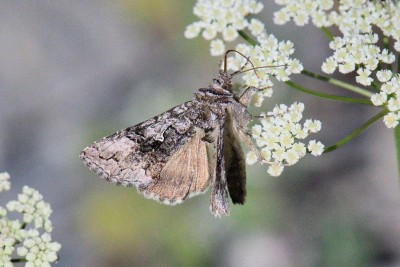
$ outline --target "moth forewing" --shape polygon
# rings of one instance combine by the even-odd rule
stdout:
[[[138,144],[127,137],[125,133],[126,130],[122,130],[110,136],[102,138],[83,150],[80,154],[80,157],[88,167],[90,169],[109,182],[125,186],[136,186],[138,189],[147,187],[153,180],[151,176],[145,172],[145,162],[134,162],[128,159],[139,149]]]
[[[218,134],[216,146],[216,162],[215,175],[213,175],[214,180],[213,181],[213,186],[211,196],[211,203],[210,208],[212,212],[215,216],[228,215],[229,213],[229,207],[227,187],[226,172],[225,166],[225,162],[223,150],[223,142],[225,119],[224,117],[219,119],[219,123]]]

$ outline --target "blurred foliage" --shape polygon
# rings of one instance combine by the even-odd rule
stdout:
[[[367,266],[372,263],[374,250],[373,249],[373,244],[370,233],[366,232],[361,223],[351,219],[352,215],[346,215],[341,221],[341,216],[329,217],[321,223],[321,228],[322,232],[316,243],[319,254],[316,266]]]
[[[219,219],[215,218],[209,210],[209,192],[188,200],[183,204],[171,207],[146,199],[131,188],[119,188],[108,184],[104,190],[93,191],[82,207],[83,218],[79,223],[82,227],[81,232],[90,240],[94,240],[101,251],[98,256],[104,259],[95,264],[103,266],[111,266],[109,261],[118,262],[118,266],[181,266],[210,266],[211,262],[215,265],[219,255],[215,253],[224,247],[224,242],[243,232],[268,228],[279,224],[282,210],[275,195],[262,187],[256,188],[250,185],[248,203],[244,206],[233,206],[230,216]],[[120,263],[116,257],[124,260]]]

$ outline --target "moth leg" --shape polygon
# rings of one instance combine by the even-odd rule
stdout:
[[[223,142],[225,121],[225,117],[222,117],[219,122],[217,143],[216,152],[216,165],[212,191],[211,198],[211,204],[210,208],[212,212],[215,216],[225,215],[229,215],[229,207],[228,200],[227,183],[225,169],[225,161],[223,151]]]
[[[250,149],[252,151],[256,154],[257,158],[261,161],[262,159],[261,155],[259,151],[254,143],[251,139],[251,137],[250,133],[241,131],[239,130],[238,132],[241,140],[246,143],[246,144]]]
[[[267,87],[259,88],[252,86],[248,86],[243,93],[239,98],[239,102],[243,105],[247,107],[248,107],[253,96],[256,92],[259,92],[267,89],[271,87]]]

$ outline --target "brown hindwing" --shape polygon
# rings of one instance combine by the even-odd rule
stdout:
[[[160,173],[159,178],[142,191],[144,195],[149,198],[155,199],[165,204],[176,204],[180,203],[188,197],[194,196],[204,192],[208,187],[210,178],[209,167],[206,144],[201,138],[203,134],[196,133],[188,143],[177,151],[169,160],[162,169]]]

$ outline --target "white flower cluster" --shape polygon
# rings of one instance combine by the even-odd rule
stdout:
[[[58,257],[57,254],[62,246],[57,242],[52,242],[51,237],[52,225],[49,219],[52,212],[50,205],[42,200],[43,198],[39,192],[27,186],[23,186],[23,191],[18,197],[18,201],[10,201],[6,204],[6,208],[0,207],[0,266],[4,266],[8,267],[13,266],[13,260],[24,262],[26,267],[41,266],[50,266],[50,263],[57,261]],[[23,215],[22,223],[20,220],[11,220],[8,216],[8,212],[17,212]],[[6,173],[0,173],[0,178],[6,176],[10,176]]]
[[[379,106],[385,105],[389,111],[384,117],[384,121],[385,125],[389,128],[394,128],[399,124],[400,116],[400,78],[399,74],[393,75],[390,70],[386,70],[382,71],[378,71],[376,76],[378,80],[382,83],[380,90],[380,92],[372,95],[371,100],[374,105]]]
[[[21,246],[17,248],[17,256],[23,257],[27,260],[26,267],[32,267],[37,266],[44,267],[51,266],[50,263],[57,261],[58,257],[57,252],[61,249],[61,245],[57,242],[51,242],[51,235],[47,232],[40,235],[39,231],[35,229],[32,229],[28,231],[23,230],[24,234],[23,233],[24,238],[23,242]]]
[[[340,0],[337,10],[333,10],[333,0],[327,0],[314,1],[308,0],[294,1],[284,0],[276,0],[277,4],[286,5],[282,9],[275,13],[275,23],[282,24],[292,19],[300,26],[304,25],[311,16],[313,23],[318,27],[335,25],[342,33],[342,37],[336,37],[330,43],[330,48],[335,52],[322,65],[322,71],[329,74],[333,73],[336,69],[345,74],[357,71],[356,82],[364,86],[369,86],[374,82],[379,82],[380,91],[370,97],[375,106],[386,105],[389,112],[384,118],[384,122],[388,128],[395,128],[399,123],[400,99],[398,89],[398,75],[393,74],[389,69],[383,67],[394,63],[396,59],[394,53],[387,48],[381,48],[378,44],[380,36],[373,31],[378,28],[381,34],[394,40],[393,50],[400,52],[400,24],[398,20],[400,16],[400,5],[396,1]],[[325,23],[319,23],[320,19]]]
[[[10,189],[10,180],[9,182],[10,177],[8,173],[6,172],[2,172],[4,173],[0,173],[0,192],[7,191]]]
[[[317,27],[330,26],[332,23],[328,18],[326,11],[332,9],[334,2],[333,0],[321,0],[317,1],[313,0],[299,0],[295,1],[289,0],[275,0],[276,3],[280,5],[284,5],[286,6],[274,13],[274,23],[280,25],[284,24],[288,22],[292,19],[297,26],[303,26],[308,23],[311,17],[313,24],[317,26]]]
[[[43,196],[36,190],[27,186],[24,186],[21,194],[18,195],[18,201],[12,201],[8,202],[6,206],[9,211],[14,211],[23,214],[23,222],[27,224],[33,222],[36,229],[37,228],[44,228],[48,232],[52,231],[52,226],[51,222],[49,218],[52,212],[50,205],[42,200]]]
[[[310,18],[313,24],[318,27],[328,27],[333,25],[338,26],[343,35],[354,35],[360,33],[369,33],[373,31],[373,26],[377,26],[382,31],[385,36],[392,37],[395,41],[395,49],[400,52],[400,27],[398,20],[400,13],[400,8],[399,4],[392,0],[382,1],[358,0],[340,0],[338,5],[335,6],[333,0],[275,0],[276,4],[285,6],[273,14],[275,24],[284,24],[292,20],[298,26],[303,26],[309,22]]]
[[[376,44],[378,41],[378,34],[358,34],[356,35],[339,37],[335,37],[333,41],[329,43],[331,49],[335,50],[334,54],[325,61],[322,66],[322,70],[326,73],[331,74],[338,68],[339,72],[346,74],[351,72],[357,69],[358,67],[356,81],[365,86],[369,86],[374,79],[371,76],[372,72],[377,69],[378,65],[381,63],[390,64],[394,62],[395,58],[394,54],[385,49],[380,49]]]
[[[257,124],[252,127],[252,138],[256,141],[257,151],[251,151],[247,153],[246,160],[247,164],[253,164],[259,162],[269,164],[268,173],[273,176],[279,176],[282,172],[285,166],[289,166],[297,163],[300,159],[306,155],[307,151],[316,156],[323,154],[324,145],[320,142],[313,140],[309,142],[307,146],[299,141],[308,137],[309,134],[318,132],[321,128],[321,121],[308,119],[303,124],[299,123],[303,116],[304,104],[300,103],[294,103],[289,107],[283,104],[275,107],[271,113],[266,117],[261,120],[261,125]]]
[[[264,32],[257,36],[257,40],[258,44],[255,46],[244,44],[238,44],[234,49],[247,57],[248,57],[253,65],[250,65],[246,58],[236,52],[233,57],[228,57],[227,68],[236,71],[245,66],[249,66],[246,69],[261,67],[256,70],[247,71],[242,77],[246,86],[253,86],[259,88],[267,88],[261,92],[256,94],[253,100],[255,106],[260,107],[263,101],[264,97],[271,97],[272,93],[272,82],[271,77],[275,77],[279,81],[287,81],[292,73],[300,73],[303,69],[303,67],[299,60],[290,58],[290,57],[294,52],[294,46],[292,42],[288,41],[280,41],[272,34],[268,35]]]
[[[187,26],[184,34],[186,38],[195,38],[201,33],[206,40],[212,40],[210,46],[212,55],[217,56],[221,55],[226,51],[224,41],[229,42],[234,41],[239,35],[237,31],[247,29],[255,36],[264,31],[264,24],[256,19],[247,20],[246,16],[259,13],[263,9],[263,5],[259,2],[255,0],[198,0],[193,9],[193,13],[200,18],[200,21],[195,22]],[[222,35],[222,41],[219,37],[218,34]]]

